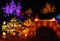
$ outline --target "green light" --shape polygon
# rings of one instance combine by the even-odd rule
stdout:
[[[58,19],[60,19],[60,13],[58,16]]]

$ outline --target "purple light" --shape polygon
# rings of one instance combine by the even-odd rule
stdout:
[[[21,7],[21,4],[18,2],[17,6],[15,5],[14,0],[12,0],[10,4],[6,3],[6,7],[2,7],[4,13],[5,12],[7,14],[13,14],[14,11],[16,11],[16,15],[19,16],[21,14],[19,13],[18,15],[18,12],[22,12],[20,11]]]

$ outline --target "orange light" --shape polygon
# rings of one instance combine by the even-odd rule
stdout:
[[[39,19],[37,18],[35,18],[35,21],[39,21]]]
[[[4,35],[1,37],[6,38],[6,36]]]
[[[24,24],[26,26],[31,26],[32,25],[32,21],[29,19],[25,21]]]
[[[32,14],[32,9],[30,8],[24,12],[27,14]]]
[[[55,8],[56,9],[54,5],[51,7],[51,3],[50,5],[48,2],[44,5],[46,6],[42,8],[44,9],[40,11],[44,14],[46,14],[51,12],[55,12]]]
[[[29,30],[27,27],[25,30],[24,28],[23,32],[22,30],[23,34],[28,34]]]
[[[25,34],[25,37],[27,37],[27,34]]]
[[[16,33],[14,32],[11,34],[14,36],[16,36]]]

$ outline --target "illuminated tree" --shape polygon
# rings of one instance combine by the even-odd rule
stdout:
[[[15,15],[19,16],[20,13],[19,12],[21,12],[20,10],[21,10],[21,4],[18,2],[17,7],[16,4],[14,3],[14,0],[12,0],[10,4],[6,3],[6,6],[5,7],[2,7],[4,13],[5,11],[6,15],[9,15],[9,14],[14,14],[13,12],[16,12]],[[19,14],[18,13],[19,13]]]

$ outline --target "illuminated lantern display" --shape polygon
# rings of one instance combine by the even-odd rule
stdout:
[[[11,14],[12,16],[13,12],[17,12],[16,13],[13,14],[19,16],[20,14],[21,13],[17,13],[22,11],[19,10],[21,9],[21,5],[19,1],[16,7],[16,3],[15,5],[14,0],[12,0],[10,4],[6,3],[6,7],[2,7],[3,11],[7,14],[4,16]]]
[[[15,17],[11,19],[10,22],[7,23],[7,28],[6,29],[7,33],[10,32],[8,33],[13,33],[13,31],[19,31],[20,27],[21,29],[21,24],[20,26],[19,21],[18,23]],[[18,26],[18,24],[19,24],[19,25]],[[17,27],[18,27],[18,28],[17,29]]]
[[[48,13],[55,12],[55,8],[56,9],[54,5],[51,7],[51,3],[50,5],[48,2],[45,4],[45,8],[44,6],[42,10],[39,10],[44,14]]]

